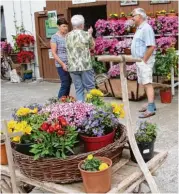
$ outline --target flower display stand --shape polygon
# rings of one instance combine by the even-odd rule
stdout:
[[[139,188],[137,192],[141,193],[140,186],[146,180],[152,193],[159,193],[159,190],[152,176],[152,175],[159,167],[164,161],[167,156],[167,151],[163,152],[156,152],[154,157],[149,161],[145,163],[139,151],[135,138],[133,129],[128,97],[127,84],[127,80],[124,72],[126,62],[139,62],[141,59],[135,59],[130,56],[102,56],[97,58],[100,61],[111,61],[120,63],[120,73],[122,89],[122,94],[125,112],[126,114],[126,124],[129,142],[131,146],[134,155],[136,159],[138,164],[134,163],[130,161],[130,152],[128,146],[124,151],[121,160],[112,167],[112,189],[107,193],[120,193],[118,192],[126,193],[130,193],[134,191],[138,186]],[[7,123],[5,122],[3,129],[8,159],[8,166],[1,165],[1,193],[25,193],[22,190],[22,185],[25,184],[32,185],[46,190],[50,192],[57,193],[84,193],[83,183],[63,184],[56,184],[54,183],[35,180],[21,174],[19,169],[15,167],[12,156],[12,152],[10,144],[10,136],[7,131]],[[14,136],[19,136],[19,134],[15,133]]]

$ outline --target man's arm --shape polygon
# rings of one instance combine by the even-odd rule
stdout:
[[[148,60],[153,53],[154,49],[155,51],[155,46],[148,46],[147,49],[147,51],[146,51],[144,56],[142,60],[145,62],[143,63],[147,63]]]

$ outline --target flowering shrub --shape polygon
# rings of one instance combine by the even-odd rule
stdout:
[[[165,50],[176,44],[176,38],[172,37],[162,37],[157,39],[156,38],[157,49],[159,49],[161,51]]]
[[[34,53],[31,51],[22,51],[18,53],[17,58],[18,62],[21,63],[28,63],[32,61],[30,60],[34,60]]]
[[[66,155],[70,153],[74,154],[73,150],[72,149],[77,142],[77,139],[78,133],[75,128],[76,127],[69,126],[65,118],[61,116],[57,117],[59,118],[53,120],[53,122],[45,122],[41,125],[39,133],[36,133],[36,137],[38,138],[38,143],[33,144],[31,147],[32,147],[31,151],[34,155],[34,159],[38,159],[41,157],[49,157],[66,158]]]
[[[95,107],[91,104],[89,104],[82,102],[76,101],[78,102],[70,103],[51,104],[45,107],[43,107],[40,113],[43,114],[49,113],[48,122],[50,122],[59,117],[59,116],[63,116],[71,126],[78,126],[82,123],[83,119],[84,119],[88,116],[89,112],[93,110],[94,108]]]
[[[29,45],[30,43],[33,44],[34,44],[35,40],[33,36],[26,34],[18,34],[16,38],[16,42],[19,48],[25,46],[25,45]]]
[[[123,41],[119,41],[115,46],[116,52],[118,54],[123,53],[125,48],[130,48],[132,43],[132,39],[124,39]]]
[[[92,172],[97,171],[101,171],[107,169],[109,167],[108,164],[103,162],[97,158],[93,157],[93,155],[91,154],[89,155],[88,155],[86,159],[84,161],[81,166],[82,169],[86,171],[94,171]]]
[[[1,41],[0,44],[1,52],[5,53],[6,54],[10,54],[12,50],[12,48],[11,44],[6,42],[7,41]]]
[[[78,128],[78,132],[87,136],[94,137],[98,137],[109,134],[110,133],[116,128],[117,128],[119,120],[118,122],[118,120],[114,114],[110,112],[107,112],[101,109],[95,109],[90,112],[88,117],[86,117]]]
[[[147,142],[151,142],[156,139],[157,134],[156,130],[157,128],[156,124],[153,124],[147,121],[143,121],[139,122],[139,127],[136,133],[135,132],[135,136],[137,143]]]

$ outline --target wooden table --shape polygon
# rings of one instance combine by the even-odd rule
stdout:
[[[138,193],[142,192],[140,186],[141,184],[145,182],[145,179],[143,174],[138,165],[130,160],[130,156],[129,151],[128,149],[124,149],[122,158],[117,164],[112,167],[112,174],[113,172],[112,181],[112,186],[111,190],[107,193],[130,193],[137,189],[138,187]],[[19,191],[24,193],[26,191],[22,191],[22,185],[25,183],[32,185],[38,188],[43,190],[47,190],[48,192],[57,193],[84,193],[83,183],[82,182],[78,183],[68,184],[57,184],[49,182],[42,182],[28,178],[22,174],[20,173],[19,169],[16,168],[16,176],[18,192]],[[147,163],[147,165],[151,173],[154,173],[161,165],[165,160],[167,156],[167,152],[166,151],[163,151],[159,152],[155,152],[155,156]],[[1,187],[1,192],[4,193],[8,193],[12,192],[12,188],[10,186],[8,189],[7,185],[10,185],[10,174],[8,166],[5,166],[1,165],[1,179],[0,183]]]

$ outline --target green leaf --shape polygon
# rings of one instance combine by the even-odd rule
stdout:
[[[66,149],[70,151],[71,153],[75,154],[73,150],[68,146],[66,146]]]

